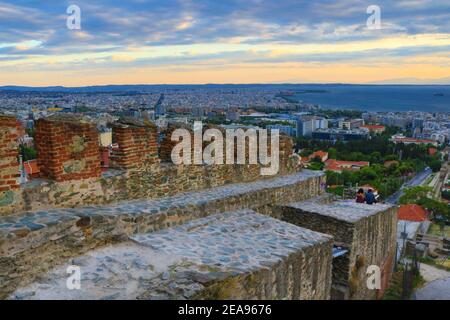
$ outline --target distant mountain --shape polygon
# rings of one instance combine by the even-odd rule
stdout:
[[[373,82],[370,84],[392,85],[396,84],[401,85],[450,85],[450,77],[445,77],[447,78],[433,79],[427,79],[409,78],[405,78],[389,79],[381,81]]]
[[[327,84],[307,83],[298,84],[288,83],[266,84],[214,84],[192,85],[168,85],[164,84],[154,85],[147,85],[143,84],[135,85],[104,85],[96,86],[74,87],[55,86],[41,87],[15,86],[0,86],[0,91],[31,92],[73,93],[100,93],[123,92],[151,92],[165,89],[178,90],[205,88],[233,89],[236,88],[271,88],[281,90],[298,90],[309,87],[326,89],[328,87],[369,87],[379,85],[391,86],[400,85],[418,85],[422,86],[431,85],[445,85],[450,83],[450,78],[442,79],[439,81],[435,80],[436,84],[430,81],[421,83],[418,79],[408,79],[387,80],[382,82],[377,82],[369,84],[354,84],[332,83]]]
[[[173,90],[182,89],[207,88],[249,88],[256,87],[254,88],[271,87],[294,87],[299,85],[289,84],[215,84],[193,85],[168,85],[162,84],[160,85],[107,85],[97,86],[75,87],[52,86],[46,87],[9,86],[4,86],[0,87],[0,91],[34,92],[52,92],[75,93],[114,92],[130,92],[128,91],[141,92],[165,89],[175,89]]]

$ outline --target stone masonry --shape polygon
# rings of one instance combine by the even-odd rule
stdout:
[[[323,197],[302,202],[289,204],[281,208],[281,219],[302,227],[333,236],[335,245],[349,250],[348,254],[333,259],[333,274],[332,299],[373,299],[381,297],[388,284],[391,275],[396,247],[395,241],[397,220],[396,207],[385,204],[370,205],[358,204],[353,201],[333,201]],[[382,274],[382,289],[377,291],[369,290],[366,283],[367,278],[366,273],[367,267],[372,265],[380,267]]]
[[[132,119],[123,119],[113,124],[113,142],[118,144],[118,149],[113,151],[111,158],[111,166],[126,169],[146,165],[150,165],[158,162],[158,145],[157,140],[158,136],[157,127],[153,124],[149,122],[145,123]]]
[[[11,190],[15,190],[19,188],[18,177],[19,179],[18,144],[18,133],[20,124],[15,118],[7,116],[0,115],[0,202],[5,204],[10,201],[12,201],[13,194]]]
[[[61,263],[67,258],[74,257],[106,244],[119,242],[135,234],[153,232],[183,224],[189,221],[222,212],[240,210],[272,204],[281,204],[285,201],[300,201],[308,199],[323,192],[320,186],[323,178],[323,173],[306,170],[295,174],[255,182],[226,185],[195,192],[181,193],[171,197],[149,200],[123,202],[115,205],[86,207],[71,209],[59,209],[29,212],[25,214],[0,218],[0,298],[19,286],[26,285],[37,276]]]
[[[101,171],[99,150],[98,133],[94,124],[85,119],[73,116],[58,116],[51,117],[37,120],[36,125],[35,141],[38,154],[38,163],[42,177],[48,178],[59,182],[100,177]]]
[[[248,210],[218,214],[190,222],[181,226],[154,233],[140,234],[132,237],[133,242],[97,250],[71,261],[67,264],[54,270],[32,285],[16,291],[9,297],[13,299],[189,299],[328,299],[330,290],[332,241],[330,237],[286,223]],[[84,275],[82,289],[69,291],[66,287],[66,267],[70,264],[79,264]]]
[[[71,115],[59,115],[37,121],[35,140],[39,155],[38,161],[44,179],[36,179],[18,188],[1,170],[0,185],[9,189],[0,193],[0,299],[319,299],[378,299],[389,282],[396,242],[396,220],[395,207],[379,204],[371,206],[347,202],[334,202],[324,195],[325,176],[323,172],[303,170],[292,150],[292,140],[282,134],[280,138],[280,170],[277,176],[261,176],[261,165],[176,165],[171,163],[170,153],[174,145],[167,134],[179,126],[170,126],[158,150],[156,127],[146,122],[123,119],[113,125],[114,142],[118,144],[110,160],[114,168],[101,173],[98,133],[94,125],[86,119]],[[0,157],[0,164],[18,173],[15,119],[0,117]],[[378,265],[382,270],[382,290],[368,290],[365,272],[368,265]],[[80,266],[82,274],[82,291],[67,290],[67,265]],[[345,249],[348,253],[334,258],[335,246]]]

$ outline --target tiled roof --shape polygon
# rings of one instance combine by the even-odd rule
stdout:
[[[24,162],[24,167],[27,175],[29,175],[36,174],[40,172],[39,168],[37,164],[37,160],[29,160],[31,161]]]
[[[415,222],[419,222],[426,221],[428,218],[428,214],[426,210],[420,206],[418,205],[413,204],[411,205],[404,205],[399,208],[398,215],[398,219],[401,220],[411,221]]]
[[[385,128],[385,126],[381,125],[364,125],[360,127],[365,128],[366,128],[370,130],[384,130]]]

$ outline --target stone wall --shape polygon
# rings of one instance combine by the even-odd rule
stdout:
[[[137,167],[144,165],[150,165],[158,162],[158,147],[157,140],[158,136],[157,127],[151,123],[142,123],[132,119],[124,119],[113,124],[113,143],[117,143],[119,149],[113,150],[111,157],[111,167],[126,169]]]
[[[158,231],[217,213],[240,210],[250,208],[254,209],[271,204],[280,205],[286,201],[302,201],[321,194],[324,190],[320,187],[323,175],[318,172],[305,171],[290,176],[273,178],[267,181],[260,181],[244,184],[218,187],[198,192],[180,194],[173,197],[160,199],[128,202],[104,207],[84,207],[73,209],[55,209],[47,211],[37,211],[14,217],[0,218],[0,298],[19,286],[28,283],[38,275],[57,265],[66,259],[85,253],[94,248],[124,240],[129,236],[138,233]]]
[[[98,146],[98,133],[94,125],[83,118],[73,115],[59,115],[37,121],[35,142],[38,152],[38,163],[44,180],[35,180],[24,185],[19,189],[11,190],[4,201],[0,201],[0,216],[30,210],[46,209],[53,207],[72,207],[95,204],[106,204],[124,200],[150,198],[168,196],[181,192],[203,189],[238,182],[248,182],[271,177],[261,175],[262,166],[258,164],[252,165],[174,165],[171,161],[171,151],[176,142],[171,141],[171,132],[177,128],[190,129],[186,126],[170,125],[159,149],[159,159],[157,152],[157,130],[152,124],[140,122],[133,119],[123,119],[113,125],[114,139],[119,148],[113,152],[111,160],[112,166],[119,167],[119,170],[108,170],[101,176],[100,150]],[[297,172],[302,169],[298,159],[292,152],[292,139],[281,134],[280,143],[280,168],[278,176]],[[211,126],[204,126],[204,130],[217,127]],[[209,144],[204,143],[203,148]]]
[[[347,202],[331,202],[320,198],[313,201],[288,205],[274,210],[279,216],[283,220],[305,228],[334,236],[334,245],[350,250],[346,255],[338,257],[333,260],[333,276],[332,299],[351,299],[358,300],[379,298],[387,287],[391,276],[396,244],[396,230],[397,222],[396,207],[385,205],[368,206]],[[382,290],[368,290],[367,285],[367,268],[372,265],[380,267],[382,271]]]
[[[380,298],[388,286],[389,280],[391,279],[394,257],[396,253],[396,244],[397,208],[393,207],[382,211],[375,215],[370,216],[355,223],[354,239],[350,257],[350,263],[351,269],[349,294],[351,299],[373,299]],[[370,265],[379,266],[382,272],[382,287],[380,291],[368,290],[366,283],[366,270]],[[357,269],[360,264],[360,270]]]
[[[42,177],[60,182],[64,181],[86,179],[100,176],[101,172],[100,163],[98,132],[94,124],[83,119],[72,116],[68,117],[64,116],[54,116],[36,121],[35,143],[38,154],[38,163]]]
[[[49,180],[35,180],[14,191],[12,200],[4,205],[0,204],[0,216],[34,210],[41,210],[56,207],[63,208],[87,205],[109,204],[124,200],[143,199],[155,198],[174,195],[181,192],[200,190],[233,183],[254,181],[273,178],[273,176],[260,176],[261,165],[228,165],[210,166],[204,165],[178,166],[168,163],[163,163],[141,168],[134,168],[124,171],[110,170],[103,174],[101,178],[96,178],[58,182]],[[301,169],[295,156],[281,168],[279,175],[284,175],[297,172]]]
[[[19,179],[18,147],[19,129],[20,125],[16,119],[12,117],[4,116],[0,115],[0,203],[4,202],[5,203],[12,201],[12,190],[15,190],[19,188],[18,177]]]

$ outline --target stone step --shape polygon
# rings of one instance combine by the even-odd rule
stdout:
[[[38,275],[61,263],[65,259],[86,253],[87,251],[100,246],[126,240],[130,235],[155,231],[178,225],[211,214],[257,207],[289,201],[301,201],[312,197],[322,192],[323,173],[305,170],[298,173],[250,183],[242,183],[218,187],[200,191],[179,194],[175,196],[159,199],[139,201],[130,201],[108,206],[95,206],[72,209],[59,209],[31,212],[25,214],[0,218],[0,299],[19,285],[24,285]]]
[[[216,214],[161,231],[136,235],[131,237],[132,241],[97,249],[81,257],[72,260],[48,273],[38,281],[11,294],[9,299],[190,299],[326,299],[330,298],[331,280],[332,240],[330,236],[295,226],[249,210]],[[66,271],[69,265],[79,265],[81,274],[81,290],[68,290],[66,283],[69,276]]]

